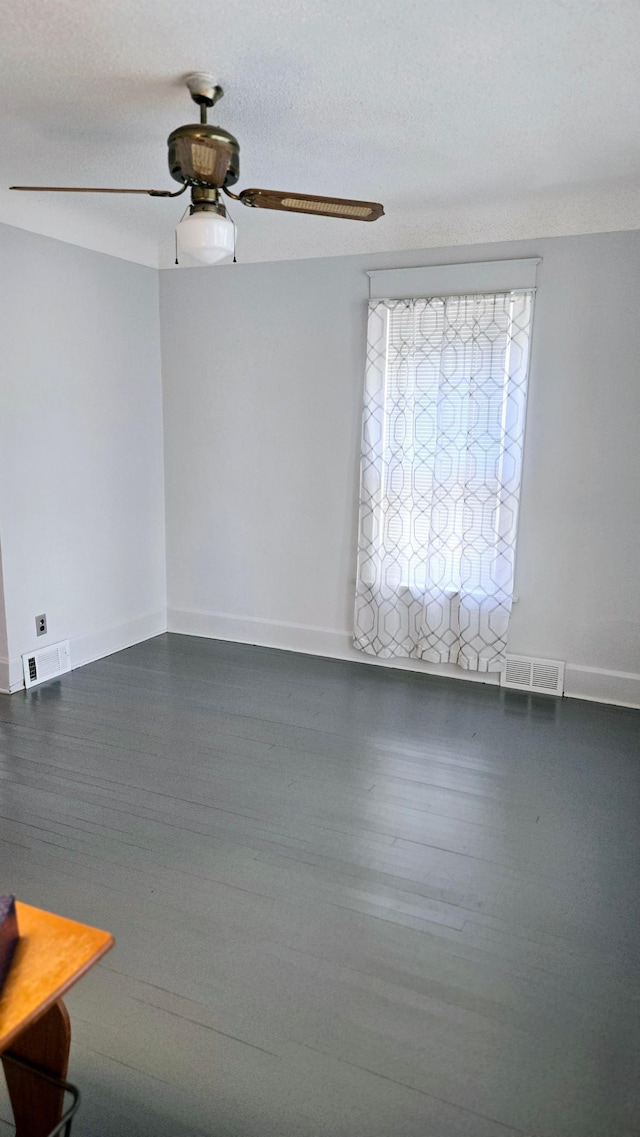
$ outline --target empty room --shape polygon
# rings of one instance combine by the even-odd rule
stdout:
[[[90,1137],[638,1137],[640,1133],[640,503],[640,6],[633,0],[396,0],[264,0],[111,0],[28,0],[2,8],[0,218],[0,1135]]]

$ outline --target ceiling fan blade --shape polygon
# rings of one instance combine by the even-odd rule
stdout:
[[[379,203],[307,194],[300,194],[252,188],[242,191],[238,196],[240,201],[247,206],[291,212],[309,213],[318,215],[338,217],[351,220],[374,221],[384,214],[383,206]]]
[[[10,190],[25,191],[79,193],[106,193],[129,194],[143,194],[155,197],[177,197],[187,189],[186,185],[176,192],[162,190],[94,187],[72,187],[50,186],[9,186]]]

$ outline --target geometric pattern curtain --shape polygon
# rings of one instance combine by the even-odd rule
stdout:
[[[533,290],[490,294],[370,301],[362,447],[354,646],[379,658],[410,657],[481,671],[498,671],[503,667],[512,599],[533,300]]]

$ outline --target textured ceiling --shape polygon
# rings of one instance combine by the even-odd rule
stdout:
[[[190,70],[211,70],[226,93],[210,117],[241,140],[240,184],[382,200],[387,215],[373,225],[236,208],[239,261],[307,257],[555,234],[640,227],[640,156],[638,128],[640,101],[640,3],[636,0],[419,0],[226,0],[111,0],[107,3],[67,0],[5,0],[2,6],[0,89],[2,99],[0,221],[150,264],[169,263],[173,230],[186,204],[141,198],[9,194],[5,187],[17,183],[174,187],[166,167],[166,136],[175,126],[198,117],[181,80]]]

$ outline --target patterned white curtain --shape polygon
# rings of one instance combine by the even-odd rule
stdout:
[[[503,666],[512,599],[533,295],[532,290],[493,294],[370,302],[362,450],[358,560],[354,646],[381,658],[410,657],[438,663],[454,663],[468,670],[497,671]]]

